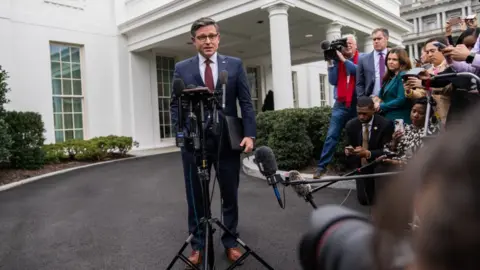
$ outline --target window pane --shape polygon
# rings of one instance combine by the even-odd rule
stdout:
[[[71,129],[75,128],[73,126],[73,114],[64,114],[64,117],[65,129]]]
[[[169,111],[170,109],[170,99],[162,99],[163,109]]]
[[[73,80],[73,94],[76,95],[82,95],[82,88],[81,81],[79,80]]]
[[[83,139],[83,129],[81,130],[75,130],[75,139]]]
[[[62,63],[62,77],[65,78],[70,78],[72,77],[71,72],[71,64],[69,63]]]
[[[52,77],[55,78],[59,78],[61,77],[60,68],[60,63],[56,62],[52,62],[51,65],[51,69]]]
[[[63,112],[71,112],[73,111],[72,106],[72,99],[70,98],[64,98],[62,99],[63,103]]]
[[[72,76],[73,78],[80,79],[81,77],[80,65],[78,64],[72,64]]]
[[[65,131],[65,140],[69,140],[74,139],[74,131],[72,130],[68,130],[70,131]]]
[[[61,95],[62,88],[61,87],[61,80],[57,79],[53,79],[52,81],[52,85],[53,95]]]
[[[51,61],[60,61],[60,47],[56,45],[50,45],[51,59]]]
[[[163,84],[159,83],[158,84],[158,92],[157,90],[158,94],[159,97],[163,96]]]
[[[62,47],[61,56],[61,61],[64,62],[68,62],[72,61],[70,59],[70,48],[68,47]]]
[[[55,114],[54,115],[54,123],[55,129],[63,129],[63,125],[62,114],[57,113]]]
[[[64,136],[63,131],[55,131],[55,139],[57,143],[59,142],[63,142],[64,140]]]
[[[62,107],[61,98],[59,97],[53,97],[53,109],[54,107],[53,111],[56,113],[61,113],[62,111]]]
[[[71,51],[71,61],[75,63],[80,63],[80,49],[78,48],[73,48],[72,46]]]
[[[72,95],[72,81],[70,80],[63,80],[63,94],[66,95]]]
[[[168,111],[163,113],[164,115],[163,121],[164,120],[163,124],[168,125],[170,125],[170,114]]]
[[[75,129],[83,128],[83,123],[82,114],[74,114],[74,125]]]
[[[78,98],[73,98],[73,111],[77,113],[81,113],[82,111],[82,99]]]

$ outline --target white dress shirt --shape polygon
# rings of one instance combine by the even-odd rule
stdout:
[[[374,96],[378,96],[380,95],[381,85],[381,80],[380,76],[379,63],[378,63],[380,56],[379,51],[374,51],[374,56],[375,76],[375,83],[372,95]],[[383,55],[384,59],[386,59],[386,56],[388,52],[388,49],[386,48],[381,52]],[[385,65],[385,73],[387,72],[387,68]]]
[[[214,88],[215,90],[216,86],[218,78],[218,67],[217,56],[217,52],[215,52],[210,59],[211,63],[209,64],[212,70],[213,80],[214,84]],[[206,59],[204,56],[199,53],[198,55],[199,57],[199,64],[200,74],[203,81],[205,84],[205,76],[206,62],[205,64]]]

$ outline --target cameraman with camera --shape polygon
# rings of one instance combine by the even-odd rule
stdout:
[[[332,111],[329,127],[326,138],[318,164],[318,168],[313,177],[315,179],[319,179],[322,175],[326,173],[326,169],[332,158],[342,130],[347,122],[351,119],[356,117],[356,108],[355,79],[358,60],[360,55],[357,49],[357,42],[355,36],[348,34],[341,39],[330,42],[326,41],[322,42],[322,49],[324,49],[325,59],[328,63],[328,79],[330,84],[334,86],[334,94],[335,102]]]

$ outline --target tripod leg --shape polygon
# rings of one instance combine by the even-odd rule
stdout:
[[[169,265],[168,264],[167,270],[170,270],[176,262],[179,258],[180,259],[186,264],[192,268],[190,269],[200,270],[200,269],[191,263],[186,256],[183,255],[183,252],[190,243],[193,238],[195,234],[203,224],[206,221],[202,221],[188,237],[185,242],[180,249],[177,254],[173,259]]]
[[[226,269],[229,270],[233,269],[238,266],[250,255],[251,255],[255,258],[264,266],[268,269],[271,270],[275,270],[267,263],[249,247],[240,239],[237,237],[217,219],[213,218],[212,220],[222,230],[228,234],[232,237],[236,238],[236,242],[242,246],[246,251],[237,261],[230,266],[230,267]]]

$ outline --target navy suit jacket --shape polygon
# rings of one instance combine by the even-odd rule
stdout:
[[[370,53],[364,54],[360,57],[357,64],[356,77],[356,88],[357,97],[366,96],[370,96],[372,93],[375,86],[375,71],[374,54],[374,50]]]
[[[244,133],[244,137],[251,137],[255,138],[256,134],[256,121],[252,103],[250,89],[245,70],[241,59],[234,57],[222,55],[217,53],[218,74],[225,69],[228,73],[228,80],[225,93],[225,109],[223,113],[228,116],[238,117],[237,110],[237,99],[238,99],[242,117]],[[191,58],[178,62],[175,66],[174,77],[172,81],[178,78],[183,80],[185,86],[192,85],[204,87],[205,85],[200,74],[198,55]],[[178,119],[177,111],[178,109],[178,103],[177,98],[172,90],[171,102],[170,107],[172,123],[176,128]],[[216,83],[216,89],[221,91],[220,74]],[[186,113],[183,113],[185,124],[186,122]]]

